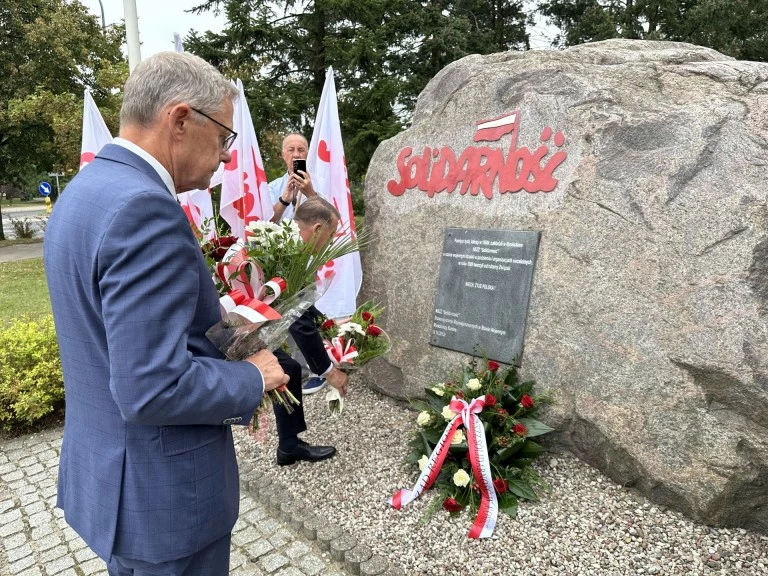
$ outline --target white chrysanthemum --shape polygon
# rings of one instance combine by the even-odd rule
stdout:
[[[480,381],[476,378],[471,378],[467,383],[467,388],[473,391],[476,391],[480,389],[482,385],[481,385]]]
[[[428,455],[424,455],[419,459],[418,464],[419,468],[422,472],[424,470],[429,460]]]
[[[431,388],[431,389],[435,394],[439,396],[443,396],[445,392],[445,390],[442,384],[437,385]]]
[[[452,439],[451,445],[455,445],[460,444],[466,439],[462,430],[456,430]]]
[[[449,421],[456,417],[456,413],[451,410],[447,405],[443,407],[442,414],[445,420]]]
[[[470,477],[464,469],[460,469],[454,474],[453,479],[454,484],[458,486],[463,487],[468,485],[470,481]]]
[[[339,335],[350,333],[354,333],[356,332],[364,336],[365,332],[360,324],[352,322],[347,322],[339,326]]]
[[[418,414],[417,420],[417,424],[422,427],[427,426],[431,422],[432,418],[428,411],[423,411]]]

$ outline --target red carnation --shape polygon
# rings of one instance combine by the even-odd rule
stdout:
[[[492,407],[496,405],[497,399],[491,394],[486,394],[485,397],[485,406],[488,407]]]
[[[330,329],[334,327],[335,323],[333,319],[328,319],[323,322],[320,329],[325,331]]]
[[[368,322],[373,322],[374,320],[374,316],[368,311],[364,311],[362,314],[362,320]]]
[[[525,426],[520,423],[515,424],[515,425],[513,430],[516,435],[520,436],[524,436],[527,434],[527,430]]]
[[[489,360],[487,364],[488,371],[495,372],[500,368],[500,363],[490,360]]]
[[[457,512],[461,510],[462,506],[453,498],[448,497],[443,501],[442,506],[445,510],[451,513]]]
[[[509,488],[508,484],[505,480],[501,478],[496,478],[498,479],[493,480],[493,484],[496,491],[499,494],[507,492],[508,488]]]
[[[371,324],[367,327],[366,332],[367,334],[374,337],[378,336],[382,334],[382,330],[377,326],[373,324]]]
[[[526,394],[523,394],[521,401],[522,406],[526,409],[530,409],[534,407],[535,403],[533,398]]]
[[[216,238],[211,241],[206,243],[201,247],[204,254],[208,255],[216,261],[218,262],[222,260],[226,254],[228,248],[237,242],[237,238],[232,236],[225,236]]]

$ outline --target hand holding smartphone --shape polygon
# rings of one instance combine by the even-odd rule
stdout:
[[[304,159],[294,159],[292,168],[294,173],[298,173],[298,171],[304,172],[306,175],[306,160]]]

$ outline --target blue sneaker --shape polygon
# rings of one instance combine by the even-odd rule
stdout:
[[[302,394],[306,395],[313,394],[322,390],[326,385],[326,379],[320,376],[313,375],[302,385]]]

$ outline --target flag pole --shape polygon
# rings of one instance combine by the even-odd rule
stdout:
[[[124,6],[124,15],[126,30],[126,39],[130,73],[132,72],[141,60],[141,56],[139,36],[138,21],[136,5],[136,0],[123,0]]]

